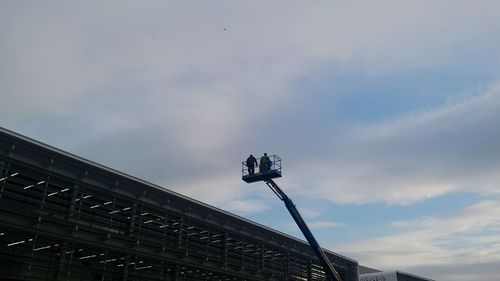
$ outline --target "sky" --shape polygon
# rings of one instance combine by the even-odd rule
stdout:
[[[293,200],[323,247],[357,260],[360,264],[382,270],[400,270],[442,281],[482,281],[498,279],[500,264],[500,35],[500,1],[334,1],[8,1],[0,1],[0,125],[53,146],[151,182],[299,238],[304,239],[279,199],[262,183],[247,184],[241,181],[241,163],[248,155],[277,154],[283,159],[283,177],[276,181]]]

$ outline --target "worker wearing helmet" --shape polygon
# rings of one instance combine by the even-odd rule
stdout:
[[[261,157],[260,162],[260,172],[262,173],[269,172],[271,167],[271,162],[268,156],[267,157],[267,153],[264,153],[264,156]]]

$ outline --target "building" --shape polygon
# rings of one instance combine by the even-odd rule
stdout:
[[[385,271],[385,272],[372,268],[361,265],[360,264],[358,268],[359,276],[359,280],[362,281],[435,281],[430,279],[408,273],[400,271]]]
[[[222,280],[324,280],[324,272],[307,243],[267,227],[128,175],[78,157],[7,130],[0,127],[0,264],[1,280]],[[327,255],[345,281],[358,281],[358,264],[354,260],[326,250]]]
[[[435,281],[430,279],[404,272],[400,271],[386,271],[384,272],[360,273],[359,281]]]
[[[358,266],[358,271],[360,275],[362,274],[375,273],[382,272],[382,271],[372,268],[361,265]]]

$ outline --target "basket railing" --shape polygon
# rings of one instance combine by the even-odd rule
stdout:
[[[268,156],[268,157],[271,163],[270,168],[267,172],[274,171],[281,173],[282,166],[281,159],[279,156],[275,155]],[[242,167],[241,172],[242,170],[242,176],[248,176],[250,175],[248,167],[245,160],[242,163]],[[254,168],[255,170],[255,174],[260,174],[262,173],[261,169],[261,165],[260,165],[262,156],[258,158],[256,158],[257,162],[257,164]]]

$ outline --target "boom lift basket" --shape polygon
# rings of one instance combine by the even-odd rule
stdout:
[[[264,181],[277,196],[283,202],[308,242],[317,258],[319,259],[325,273],[327,281],[341,281],[341,277],[334,267],[313,235],[294,204],[292,201],[274,181],[273,178],[277,178],[281,177],[281,159],[277,155],[265,156],[269,158],[261,162],[261,158],[257,159],[257,163],[259,163],[259,172],[255,173],[254,167],[248,168],[246,161],[242,162],[242,180],[248,183],[260,181]],[[250,158],[248,162],[253,164],[256,162]]]
[[[271,162],[270,169],[267,171],[261,171],[262,167],[261,166],[255,167],[255,173],[250,175],[246,161],[242,161],[242,180],[249,183],[260,181],[264,181],[269,180],[274,178],[278,178],[282,177],[281,170],[282,169],[281,162],[281,158],[276,155],[268,156]],[[261,158],[257,158],[257,163],[260,163]]]

